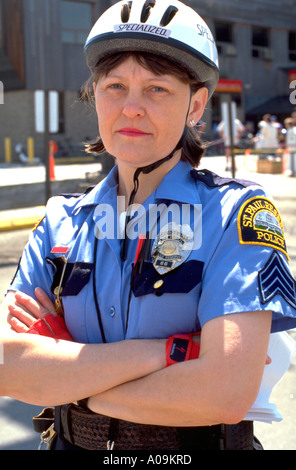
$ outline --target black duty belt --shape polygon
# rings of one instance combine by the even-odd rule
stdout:
[[[243,421],[235,425],[221,425],[201,427],[173,427],[150,425],[144,425],[116,419],[94,413],[72,404],[55,407],[55,423],[54,427],[58,435],[74,446],[82,449],[91,450],[175,450],[254,450],[253,421]]]

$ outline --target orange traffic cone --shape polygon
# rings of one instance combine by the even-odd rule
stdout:
[[[53,155],[50,155],[49,158],[49,173],[50,179],[51,181],[55,181],[55,163]]]
[[[50,141],[49,144],[49,176],[51,181],[55,181],[55,164],[54,155],[56,147],[56,143],[54,141]]]
[[[243,162],[244,167],[247,167],[247,163],[248,157],[249,157],[251,153],[251,149],[246,149],[245,152]]]

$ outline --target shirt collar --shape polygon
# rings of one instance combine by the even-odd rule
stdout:
[[[188,161],[180,160],[165,176],[155,191],[155,200],[171,200],[185,203],[194,204],[200,203],[200,201],[195,182],[190,173],[192,167]],[[77,203],[72,213],[76,213],[80,208],[88,206],[101,204],[106,202],[111,203],[116,201],[113,199],[117,197],[118,177],[118,169],[116,165],[110,172],[107,177],[98,184]]]
[[[118,180],[118,170],[116,165],[106,177],[99,183],[90,191],[82,197],[73,210],[73,213],[75,213],[81,208],[92,205],[95,206],[102,203],[106,202],[110,203],[112,197],[116,196],[117,192]]]
[[[187,161],[180,160],[166,175],[161,182],[155,192],[155,199],[164,200],[171,200],[191,204],[196,204],[200,203],[200,199],[198,193],[195,181],[191,174],[192,168],[191,164]]]

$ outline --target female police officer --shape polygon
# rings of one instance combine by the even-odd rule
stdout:
[[[106,150],[115,157],[117,164],[105,180],[81,197],[55,197],[48,202],[46,216],[33,231],[7,298],[1,337],[5,353],[5,362],[0,371],[1,393],[30,403],[55,405],[55,449],[141,449],[232,448],[227,440],[228,430],[240,433],[239,448],[253,448],[252,423],[243,420],[258,394],[265,365],[270,334],[295,327],[295,283],[289,270],[282,223],[277,210],[261,188],[251,183],[220,178],[210,172],[195,170],[203,153],[199,143],[193,140],[190,130],[200,118],[218,80],[217,55],[213,38],[207,26],[195,12],[176,0],[135,0],[114,5],[99,19],[89,36],[85,50],[93,81],[100,136],[90,149]],[[192,334],[201,331],[200,344]]]

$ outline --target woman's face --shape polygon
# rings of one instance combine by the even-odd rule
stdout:
[[[145,166],[166,157],[175,147],[180,139],[186,123],[193,119],[197,122],[203,113],[207,97],[207,90],[203,87],[190,99],[190,86],[182,82],[173,75],[157,75],[141,66],[130,56],[126,61],[114,68],[105,76],[100,77],[94,88],[100,135],[107,151],[115,157],[119,163],[125,163],[134,167]]]

